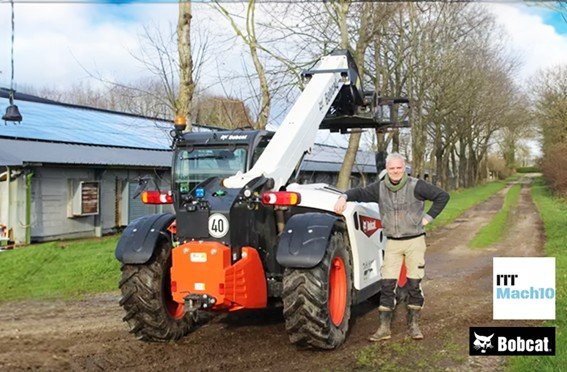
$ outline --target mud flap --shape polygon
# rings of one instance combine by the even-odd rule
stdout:
[[[324,256],[333,227],[336,221],[340,220],[339,218],[330,214],[322,213],[306,213],[292,216],[287,222],[279,242],[276,257],[277,262],[284,267],[295,268],[311,268],[320,263]]]
[[[141,217],[131,222],[124,231],[117,245],[115,256],[119,261],[125,264],[142,264],[148,261],[151,257],[154,251],[155,246],[160,236],[164,236],[163,233],[170,224],[174,221],[175,217],[173,214],[166,213]]]

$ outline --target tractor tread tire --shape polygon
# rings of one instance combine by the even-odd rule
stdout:
[[[189,314],[185,314],[179,319],[175,319],[168,313],[164,298],[163,281],[171,265],[171,249],[167,240],[162,240],[157,243],[155,251],[151,259],[144,264],[123,264],[121,268],[122,272],[122,279],[119,284],[123,296],[119,302],[126,312],[123,319],[128,325],[130,330],[139,340],[155,342],[165,342],[177,340],[183,337],[191,330],[193,323]]]
[[[283,283],[283,311],[286,329],[291,343],[301,347],[312,347],[322,349],[333,349],[341,345],[346,337],[350,315],[350,309],[352,298],[352,261],[348,241],[343,232],[334,229],[328,244],[325,255],[321,263],[310,269],[285,268]],[[331,262],[337,251],[343,251],[343,257],[348,277],[347,281],[348,297],[343,320],[339,326],[335,326],[331,321],[328,302],[329,284],[329,273]]]

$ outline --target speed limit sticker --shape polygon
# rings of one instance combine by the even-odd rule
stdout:
[[[210,216],[208,220],[208,224],[209,234],[213,237],[220,238],[226,235],[229,229],[229,224],[228,220],[224,215],[219,213],[215,213]]]

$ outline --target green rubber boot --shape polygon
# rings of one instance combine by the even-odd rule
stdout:
[[[391,332],[390,328],[393,315],[393,311],[391,309],[385,310],[381,306],[379,311],[380,315],[380,324],[378,330],[372,335],[369,338],[370,341],[375,342],[390,339],[391,337]]]
[[[419,340],[423,339],[424,337],[421,331],[420,330],[418,322],[419,320],[421,308],[416,308],[408,307],[408,319],[409,333],[412,339]]]

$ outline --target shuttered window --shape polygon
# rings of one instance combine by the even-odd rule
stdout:
[[[69,218],[83,216],[98,215],[100,211],[100,182],[96,181],[87,181],[69,180],[69,193],[68,216]]]

